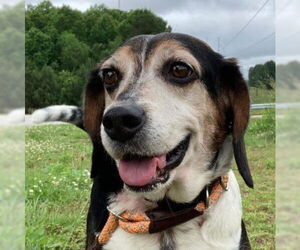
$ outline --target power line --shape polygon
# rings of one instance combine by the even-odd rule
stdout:
[[[240,35],[248,26],[255,18],[259,13],[265,6],[270,0],[266,0],[263,4],[257,11],[249,20],[236,34],[224,47],[224,49],[227,47]]]
[[[280,41],[284,41],[288,40],[296,35],[298,35],[300,32],[300,30],[296,30],[298,31],[294,32],[291,34],[283,38],[280,37],[278,40]]]
[[[239,54],[239,52],[240,52],[251,49],[253,47],[254,47],[258,45],[266,40],[270,39],[271,37],[275,36],[275,31],[267,35],[261,39],[246,47],[238,51],[237,54]]]
[[[290,1],[287,1],[285,5],[284,4],[284,8],[283,6],[282,9],[277,12],[277,16],[281,15],[287,8],[288,7],[289,7],[293,0],[288,0]]]

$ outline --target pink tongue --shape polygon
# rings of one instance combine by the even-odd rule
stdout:
[[[143,186],[150,183],[156,176],[156,172],[157,168],[161,168],[165,167],[166,163],[166,156],[164,155],[162,156],[153,157],[149,158],[145,158],[137,160],[121,160],[119,163],[119,173],[122,180],[127,184],[133,186]]]

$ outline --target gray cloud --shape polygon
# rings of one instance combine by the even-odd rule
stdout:
[[[280,63],[285,63],[292,60],[300,60],[300,22],[299,15],[300,5],[300,1],[286,0],[286,4],[278,2],[279,8],[280,6],[283,11],[280,12],[280,8],[277,13],[276,28],[276,60]]]

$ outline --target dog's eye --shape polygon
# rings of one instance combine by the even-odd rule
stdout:
[[[111,69],[104,69],[102,73],[103,81],[106,86],[111,86],[116,84],[116,82],[117,84],[119,79],[118,74],[116,71],[117,70]]]
[[[192,70],[189,66],[184,63],[180,62],[176,62],[171,66],[170,73],[176,78],[181,78],[179,79],[185,78],[191,75],[193,71]]]

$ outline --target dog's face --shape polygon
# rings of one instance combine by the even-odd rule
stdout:
[[[92,74],[91,80],[87,86],[85,101],[85,126],[94,141],[101,141],[106,151],[115,161],[121,178],[128,189],[151,199],[160,199],[166,196],[176,201],[186,202],[195,198],[202,188],[214,178],[228,171],[231,157],[232,139],[236,158],[240,159],[239,169],[244,169],[248,172],[242,138],[248,121],[249,111],[249,100],[247,88],[234,61],[227,61],[204,43],[190,36],[179,34],[160,34],[155,36],[140,36],[133,38],[124,44],[112,55],[101,63]]]

